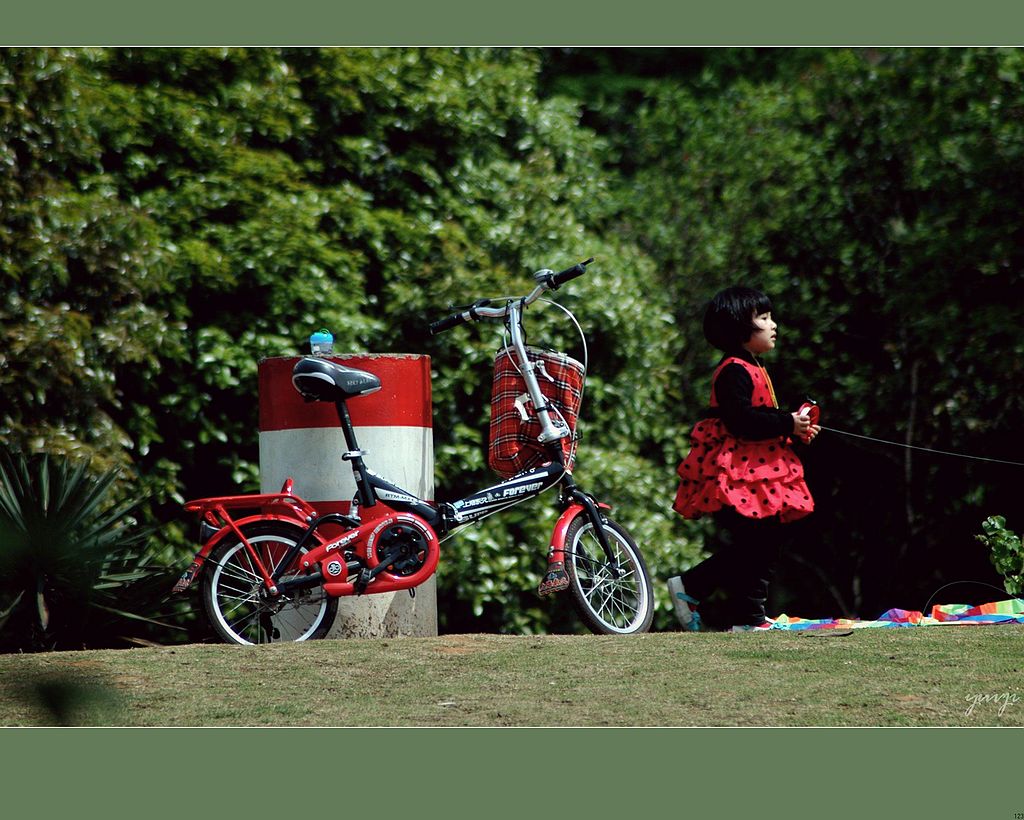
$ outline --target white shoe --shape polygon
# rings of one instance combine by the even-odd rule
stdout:
[[[667,583],[675,614],[684,631],[700,631],[700,617],[696,610],[697,600],[686,593],[680,576],[675,576],[668,579]]]
[[[740,632],[761,632],[771,630],[773,623],[767,619],[763,624],[755,626],[751,625],[736,625],[732,626],[729,632],[739,633]]]

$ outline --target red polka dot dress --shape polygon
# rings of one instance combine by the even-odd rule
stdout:
[[[749,405],[755,412],[777,407],[772,385],[764,368],[737,356],[729,356],[722,361],[713,376],[709,417],[697,422],[691,433],[691,450],[677,469],[680,481],[673,509],[685,518],[694,519],[729,506],[748,519],[765,519],[777,516],[784,523],[807,516],[815,507],[804,477],[803,466],[791,448],[788,436],[784,435],[754,440],[733,435],[720,415],[716,392],[720,375],[727,366],[738,364],[745,369],[753,385]]]

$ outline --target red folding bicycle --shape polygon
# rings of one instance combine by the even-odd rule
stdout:
[[[348,450],[340,456],[351,465],[357,489],[350,513],[319,515],[312,505],[294,494],[290,477],[279,493],[208,498],[186,502],[185,509],[201,516],[201,548],[173,590],[182,593],[200,578],[202,607],[217,635],[228,643],[251,644],[324,638],[336,617],[338,597],[409,590],[411,594],[437,570],[440,541],[460,528],[558,487],[560,514],[550,540],[548,572],[538,591],[542,595],[567,590],[584,623],[596,634],[634,634],[650,629],[654,605],[650,577],[642,553],[629,533],[606,515],[610,508],[576,486],[571,473],[577,441],[573,427],[578,404],[570,408],[552,397],[553,378],[535,349],[525,346],[523,328],[524,310],[545,293],[584,273],[592,258],[557,273],[544,269],[534,274],[535,288],[525,297],[480,300],[429,326],[434,335],[464,322],[503,319],[510,339],[502,351],[517,373],[522,391],[513,401],[523,425],[510,436],[528,451],[525,468],[501,482],[452,503],[431,504],[367,469],[345,402],[381,389],[377,376],[321,358],[305,357],[293,367],[292,384],[308,401],[334,402]],[[343,533],[327,539],[320,530],[325,524],[340,526]]]

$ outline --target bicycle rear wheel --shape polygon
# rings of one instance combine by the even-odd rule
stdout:
[[[586,514],[580,514],[571,522],[566,535],[565,565],[570,581],[569,589],[574,606],[587,626],[596,634],[634,634],[649,631],[653,617],[653,594],[651,580],[643,557],[633,539],[625,529],[607,518],[602,526],[619,568],[612,570],[592,523]]]
[[[326,594],[322,587],[299,590],[274,598],[267,597],[261,575],[241,540],[233,536],[213,549],[206,563],[201,586],[201,597],[205,612],[216,633],[225,642],[246,645],[282,642],[294,642],[324,638],[336,618],[338,600]],[[289,548],[298,542],[304,531],[301,527],[281,522],[257,522],[241,528],[243,533],[269,571],[273,572]]]

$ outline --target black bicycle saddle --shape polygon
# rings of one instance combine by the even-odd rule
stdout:
[[[378,377],[368,372],[344,366],[322,358],[304,357],[293,367],[292,382],[296,390],[308,401],[322,401],[335,402],[379,391],[382,383]]]

